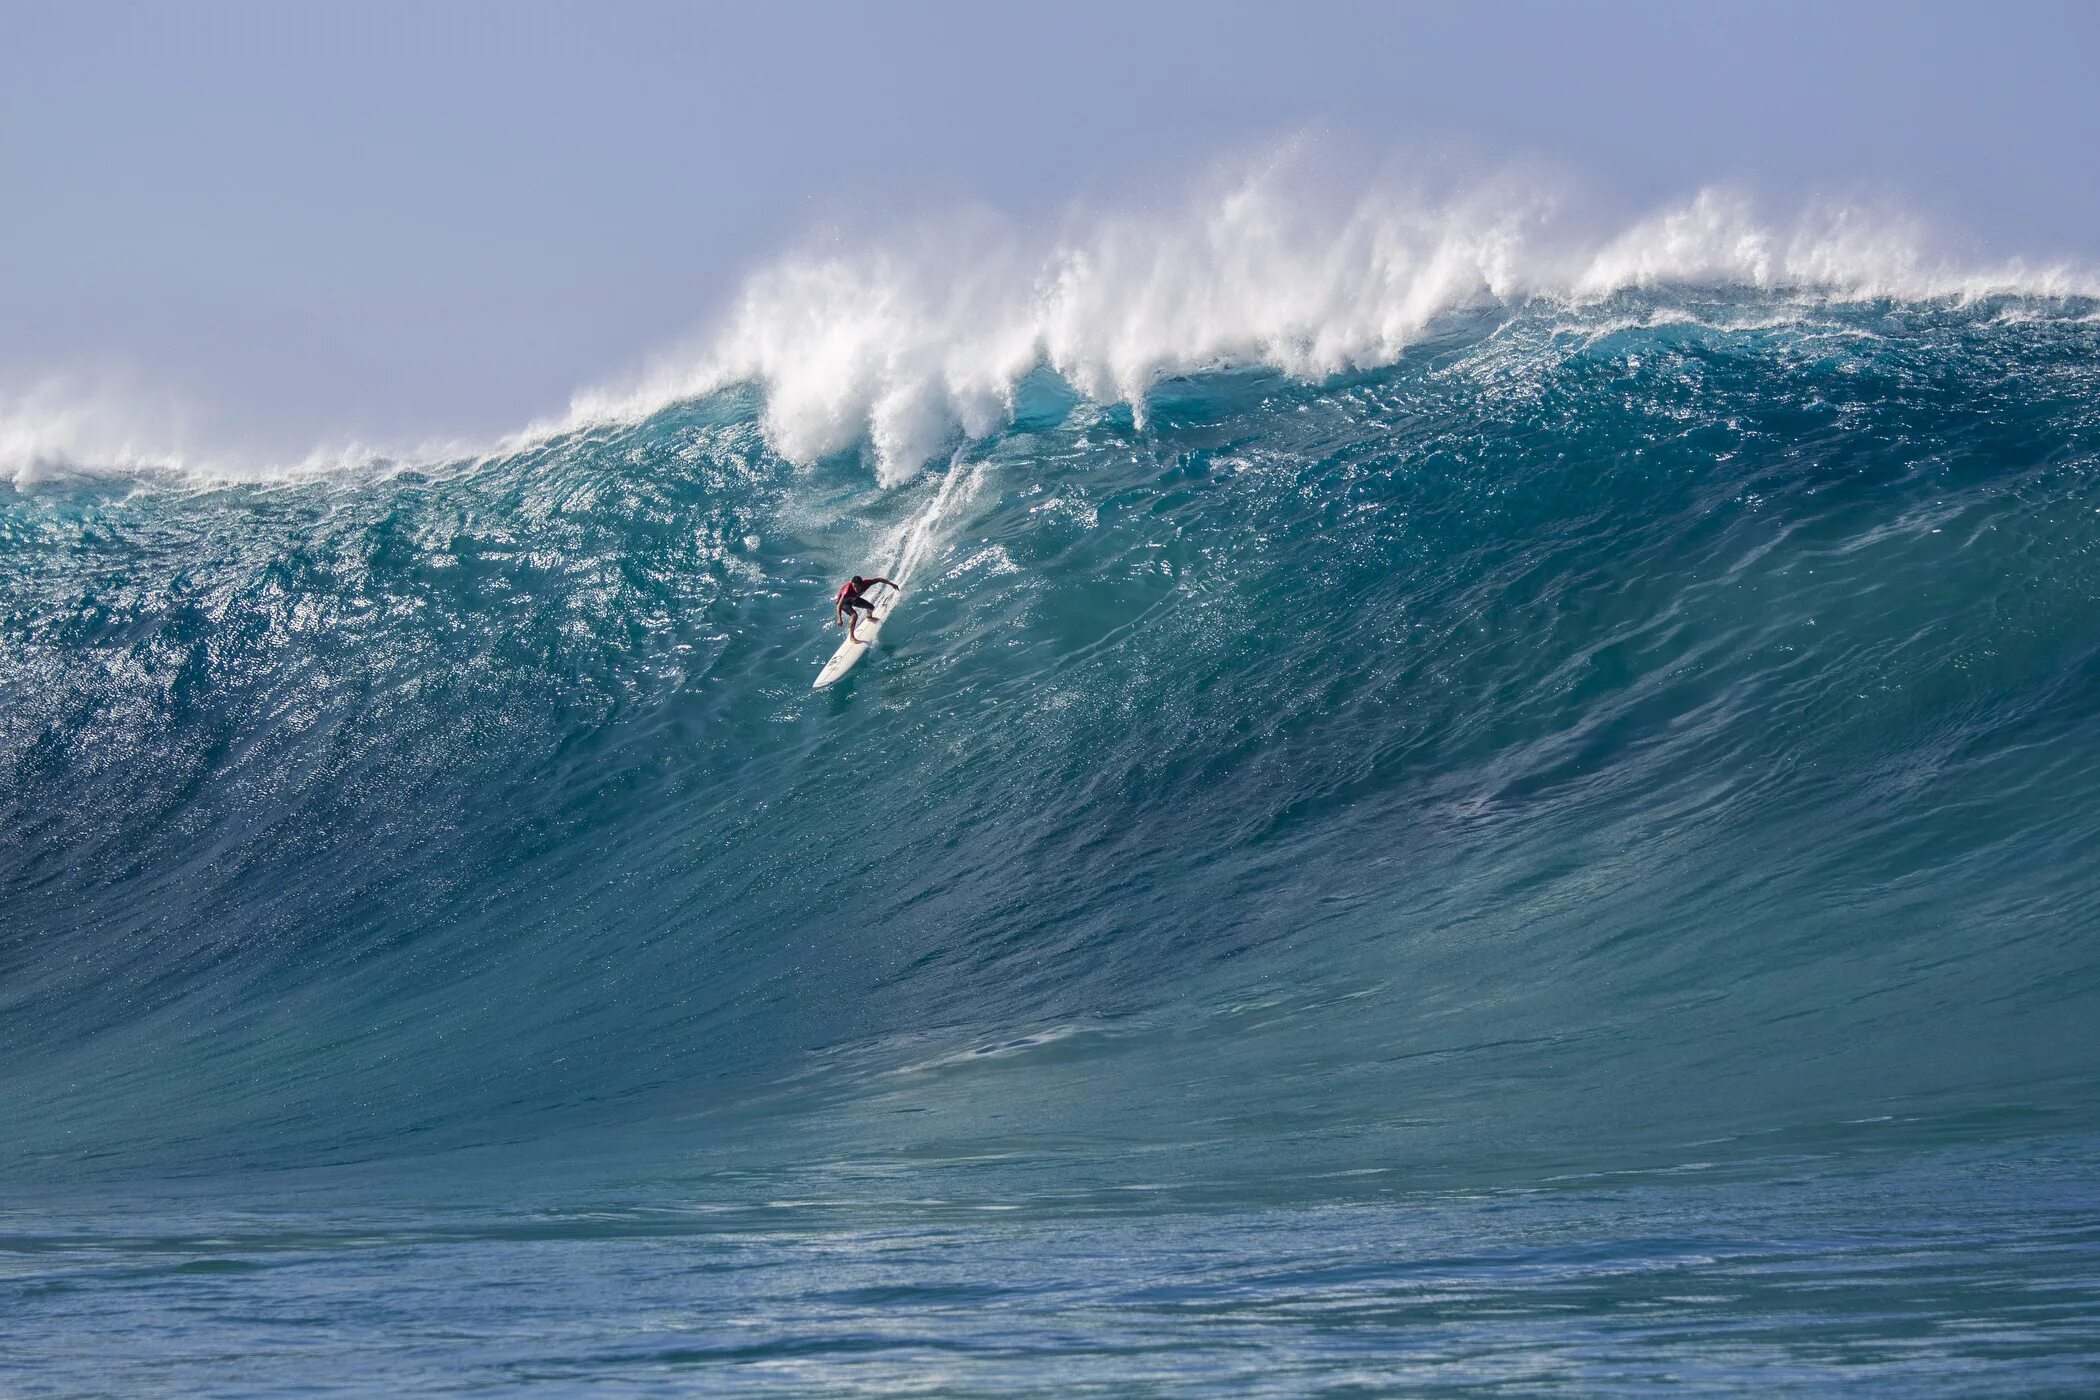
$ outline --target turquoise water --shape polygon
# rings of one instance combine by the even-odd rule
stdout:
[[[2100,326],[2086,302],[1806,304],[1748,292],[1472,310],[1389,367],[1311,383],[1230,366],[1157,384],[1139,408],[1095,405],[1045,369],[1022,381],[1009,423],[885,488],[857,450],[795,466],[767,445],[764,386],[743,386],[480,461],[235,485],[50,472],[0,497],[0,1313],[0,1381],[17,1394],[362,1392],[489,1388],[968,1393],[1674,1393],[2089,1394],[2100,1382],[2100,1002]],[[911,574],[881,649],[834,690],[811,693],[836,580],[867,568]]]

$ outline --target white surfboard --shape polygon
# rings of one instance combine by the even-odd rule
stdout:
[[[878,639],[882,625],[901,593],[900,589],[879,585],[881,596],[875,603],[875,610],[871,617],[863,617],[854,629],[860,638],[859,642],[849,639],[842,643],[817,676],[812,689],[825,688],[838,680],[853,668]]]

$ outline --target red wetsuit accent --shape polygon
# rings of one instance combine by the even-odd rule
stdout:
[[[866,593],[883,580],[871,579],[861,579],[856,589],[855,581],[851,580],[841,587],[835,599],[835,610],[851,631],[852,621],[859,611],[865,611],[871,620],[875,617],[875,605],[866,597]]]
[[[875,605],[865,596],[875,586],[885,584],[895,587],[889,580],[878,578],[867,578],[856,581],[851,579],[840,588],[835,598],[835,612],[858,607],[873,612]]]

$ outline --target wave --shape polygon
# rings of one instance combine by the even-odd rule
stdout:
[[[743,386],[438,473],[412,469],[198,491],[0,495],[0,1019],[10,1028],[0,1165],[18,1175],[376,1159],[654,1124],[721,1160],[874,1142],[913,1162],[1041,1155],[1111,1180],[1166,1159],[1221,1174],[1406,1169],[1468,1182],[1521,1161],[1569,1172],[1803,1144],[1839,1153],[1883,1119],[1907,1142],[2090,1123],[2096,841],[2100,330],[2086,315],[1668,288],[1577,309],[1535,298],[1436,330],[1387,367],[1324,378],[1230,368],[1150,384],[1143,419],[1034,374],[940,476],[881,488],[853,455],[796,463],[778,450],[780,393]],[[836,579],[889,556],[913,573],[912,605],[846,685],[812,696]]]
[[[1046,235],[988,211],[962,211],[850,248],[816,242],[752,272],[715,330],[630,378],[576,394],[565,412],[491,441],[320,447],[292,462],[200,443],[172,402],[42,387],[0,402],[0,475],[20,487],[78,472],[221,482],[495,458],[563,434],[636,421],[742,382],[763,388],[768,442],[788,460],[804,464],[866,444],[881,481],[894,486],[963,442],[981,440],[1012,422],[1018,386],[1044,367],[1093,402],[1131,406],[1143,423],[1149,391],[1165,379],[1226,366],[1265,367],[1305,381],[1390,365],[1455,316],[1507,316],[1532,302],[1580,312],[1627,293],[1758,294],[1759,314],[1805,315],[1830,302],[2043,302],[2045,314],[2092,315],[2100,274],[2072,263],[1963,261],[1913,217],[1832,202],[1773,217],[1747,195],[1716,187],[1617,227],[1580,211],[1580,203],[1508,176],[1444,195],[1375,175],[1342,181],[1298,145],[1213,172],[1167,210],[1072,210]]]

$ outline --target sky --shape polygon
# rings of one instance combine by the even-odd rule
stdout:
[[[0,404],[46,381],[128,386],[281,451],[330,440],[489,435],[526,424],[717,318],[747,272],[816,228],[864,227],[976,206],[1046,221],[1076,200],[1141,202],[1238,149],[1303,134],[1364,159],[1547,169],[1630,214],[1723,182],[1781,201],[1820,197],[1897,202],[1982,254],[2100,261],[2099,4],[1398,4],[1394,3],[733,4],[593,3],[114,4],[0,0]]]

